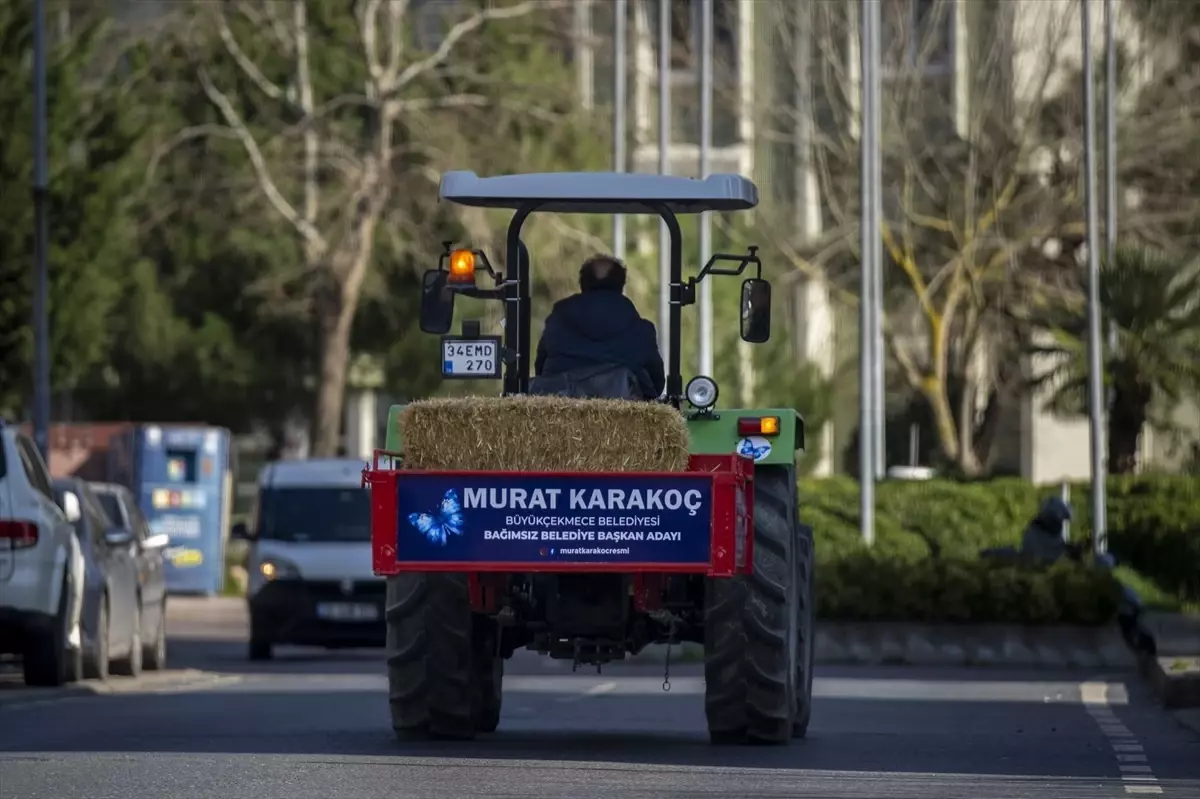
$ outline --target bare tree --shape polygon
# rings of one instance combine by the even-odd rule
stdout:
[[[1069,3],[917,3],[910,0],[884,0],[883,113],[885,295],[887,310],[885,337],[892,360],[907,387],[928,405],[942,456],[966,475],[986,471],[1005,400],[1022,385],[1021,366],[1007,335],[1006,309],[1029,288],[1017,277],[1045,243],[1081,233],[1079,167],[1078,127],[1047,126],[1060,98],[1078,91],[1067,56],[1078,42],[1078,22]],[[821,224],[818,231],[802,231],[796,208],[766,214],[771,240],[807,278],[823,283],[845,307],[857,305],[859,197],[859,84],[857,18],[852,2],[817,4],[808,29],[810,60],[794,64],[813,88],[804,104],[774,95],[770,123],[780,145],[793,144],[797,203],[819,203]],[[798,35],[785,10],[777,31],[786,36]],[[805,179],[819,188],[819,197],[805,196]]]
[[[489,105],[489,97],[478,90],[477,71],[463,65],[461,56],[488,23],[526,17],[559,3],[543,0],[490,4],[442,21],[437,43],[421,43],[413,20],[422,6],[405,0],[357,0],[351,10],[333,10],[334,4],[297,0],[272,3],[238,2],[194,4],[189,20],[192,41],[218,40],[226,57],[221,65],[197,61],[197,78],[223,125],[239,142],[255,176],[257,188],[274,213],[295,231],[303,245],[303,264],[286,278],[286,291],[313,320],[317,369],[313,419],[313,454],[330,456],[338,450],[352,326],[383,224],[407,188],[419,187],[433,201],[428,182],[452,125],[435,123],[436,114]]]

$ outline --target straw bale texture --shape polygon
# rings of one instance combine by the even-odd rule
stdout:
[[[620,400],[563,398],[550,396],[439,398],[412,402],[399,416],[406,469],[531,471],[686,471],[689,439],[686,425],[680,413],[666,404]]]

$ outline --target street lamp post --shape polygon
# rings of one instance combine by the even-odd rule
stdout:
[[[700,133],[699,166],[700,178],[709,176],[712,127],[713,74],[713,0],[701,0],[700,80]],[[698,341],[698,374],[713,376],[713,337],[712,280],[701,281],[699,288]],[[712,249],[711,212],[703,212],[700,221],[701,264],[707,263]]]
[[[43,0],[35,0],[34,9],[33,84],[34,96],[34,183],[32,191],[35,225],[34,252],[34,288],[32,321],[34,336],[33,424],[35,441],[44,459],[49,460],[50,387],[48,314],[47,309],[48,275],[47,152],[47,144],[45,8]]]
[[[658,163],[659,173],[665,175],[669,173],[669,151],[671,131],[670,111],[671,25],[670,0],[659,0],[659,50],[658,71],[659,93],[658,101],[659,127]],[[670,345],[670,265],[669,261],[670,245],[669,234],[665,221],[660,223],[659,252],[659,325],[658,332],[660,352],[668,352]]]
[[[614,0],[614,51],[613,64],[614,84],[613,115],[613,149],[614,171],[623,172],[627,170],[626,157],[627,66],[627,0]],[[624,215],[618,213],[614,218],[614,257],[624,260],[626,245],[626,221]]]
[[[1116,113],[1117,83],[1117,53],[1115,43],[1115,18],[1114,0],[1105,0],[1105,28],[1106,80],[1105,95],[1106,130],[1105,207],[1106,215],[1105,232],[1106,256],[1110,269],[1115,259],[1118,208],[1117,193],[1117,136]],[[1117,345],[1117,330],[1112,321],[1108,319],[1107,332],[1107,344],[1111,356]]]
[[[877,434],[878,414],[875,406],[880,396],[876,386],[879,374],[876,361],[881,355],[876,346],[878,299],[876,295],[880,228],[879,175],[877,125],[879,0],[862,0],[860,7],[861,112],[860,117],[861,286],[859,312],[860,340],[860,412],[859,416],[860,530],[865,544],[872,545],[875,535],[874,507],[877,468],[882,456],[876,452],[882,437]]]
[[[881,0],[867,0],[869,27],[865,41],[864,80],[869,89],[866,95],[871,101],[864,106],[863,136],[871,155],[869,181],[872,221],[871,248],[868,260],[872,284],[871,305],[869,311],[873,376],[871,381],[873,418],[873,466],[876,480],[883,480],[886,472],[886,437],[885,362],[883,331],[883,272],[882,227],[883,221],[882,198],[881,96]]]
[[[1086,224],[1087,246],[1087,314],[1088,392],[1092,492],[1091,497],[1094,552],[1101,555],[1107,551],[1105,448],[1104,443],[1104,409],[1101,313],[1099,290],[1100,275],[1097,228],[1098,216],[1096,189],[1096,127],[1094,73],[1090,1],[1081,3],[1081,19],[1084,105]]]

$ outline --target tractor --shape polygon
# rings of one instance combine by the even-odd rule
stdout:
[[[770,289],[754,246],[744,254],[717,254],[685,281],[679,214],[749,210],[758,204],[758,188],[742,175],[715,175],[702,179],[635,173],[545,173],[480,177],[471,171],[444,173],[439,198],[463,206],[511,210],[503,272],[493,267],[485,251],[446,247],[438,266],[422,275],[421,330],[441,336],[444,377],[502,380],[502,397],[530,394],[531,332],[530,255],[521,238],[523,222],[534,212],[657,215],[670,233],[669,339],[664,396],[656,398],[686,419],[689,461],[686,471],[671,473],[444,472],[405,467],[400,405],[390,408],[385,444],[362,474],[372,493],[372,552],[374,573],[386,577],[387,673],[392,726],[398,737],[470,740],[498,729],[505,661],[519,648],[595,668],[636,655],[649,645],[695,643],[703,647],[706,718],[711,743],[783,745],[806,734],[811,713],[814,639],[814,547],[812,529],[800,522],[795,458],[804,448],[804,421],[793,408],[717,409],[718,387],[711,376],[697,375],[684,388],[680,360],[681,311],[695,301],[698,282],[717,275],[741,276],[751,266],[756,272],[741,283],[741,339],[758,344],[770,338]],[[595,514],[585,497],[610,497],[612,487],[660,510],[621,519],[633,546],[572,547],[567,533],[506,530],[505,548],[483,537],[498,538],[504,497],[541,498],[545,524],[570,527],[576,497]],[[450,335],[455,298],[459,294],[503,302],[503,336],[482,335],[477,321],[463,321],[461,335]],[[419,528],[454,531],[457,555],[437,554],[415,539]],[[490,275],[494,288],[479,286],[479,275]]]

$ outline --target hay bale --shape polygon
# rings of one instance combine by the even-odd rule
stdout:
[[[419,469],[529,471],[686,471],[689,437],[682,415],[670,406],[656,403],[600,399],[574,399],[546,396],[441,398],[412,402],[399,415],[406,467]]]

